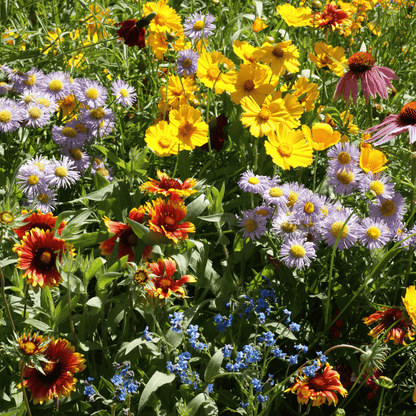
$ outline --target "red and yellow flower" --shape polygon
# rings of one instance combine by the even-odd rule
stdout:
[[[175,202],[171,200],[167,201],[163,201],[160,197],[151,202],[153,204],[147,203],[148,212],[150,216],[149,222],[148,223],[151,230],[158,233],[162,234],[173,241],[175,244],[180,240],[188,239],[188,233],[195,233],[195,226],[189,222],[180,222],[186,217],[187,210],[183,202]]]
[[[150,263],[148,266],[156,277],[150,280],[151,286],[146,289],[150,296],[162,299],[169,297],[173,293],[179,293],[183,299],[186,293],[182,287],[185,283],[196,282],[196,279],[190,275],[186,275],[177,280],[172,279],[172,276],[176,270],[176,262],[171,259],[163,259],[159,258],[157,262]]]
[[[310,399],[312,402],[312,406],[320,406],[327,402],[328,405],[334,404],[335,407],[338,402],[338,397],[336,393],[340,393],[344,398],[348,392],[342,385],[340,381],[340,374],[336,371],[327,363],[323,371],[321,369],[315,376],[302,379],[298,379],[294,385],[285,391],[286,392],[290,391],[293,393],[297,394],[298,403],[307,405]]]
[[[114,236],[100,243],[99,247],[102,255],[111,255],[118,239],[119,245],[117,261],[128,254],[128,262],[134,262],[134,250],[138,243],[139,239],[129,224],[126,224],[109,220],[107,217],[104,217],[104,222],[110,233],[114,233]],[[128,218],[138,223],[143,223],[146,211],[142,205],[141,207],[132,209],[129,213]],[[149,257],[153,247],[147,246],[146,247],[143,253],[143,260]]]
[[[49,230],[45,230],[38,228],[33,228],[22,237],[21,244],[15,244],[13,251],[17,253],[19,257],[17,263],[17,267],[25,271],[23,278],[28,277],[27,283],[35,287],[39,285],[42,289],[46,286],[50,287],[57,286],[63,280],[57,268],[56,263],[57,259],[61,260],[62,254],[68,250],[74,256],[74,251],[63,239],[55,238],[53,233]]]
[[[40,354],[44,352],[47,347],[48,346],[44,343],[48,340],[41,335],[37,335],[36,332],[32,334],[28,333],[27,336],[24,332],[18,341],[21,352],[25,355],[30,355]]]
[[[75,384],[78,380],[74,378],[74,374],[85,369],[85,360],[82,354],[75,352],[75,348],[66,340],[60,338],[56,340],[52,338],[43,354],[49,362],[42,362],[44,374],[35,368],[26,366],[23,369],[24,387],[30,390],[32,398],[34,404],[48,402],[55,397],[61,398],[70,396],[71,391],[75,391]]]
[[[25,234],[32,229],[37,228],[42,229],[45,231],[54,231],[56,221],[57,217],[56,217],[50,212],[46,214],[42,213],[39,209],[35,212],[33,212],[27,217],[23,220],[24,224],[20,227],[13,229],[19,238],[22,239]],[[66,224],[66,222],[62,221],[57,232],[61,235],[62,231]],[[29,212],[23,209],[22,214],[25,215],[29,213]]]

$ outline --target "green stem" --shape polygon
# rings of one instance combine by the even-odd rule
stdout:
[[[315,193],[316,186],[316,182],[317,166],[317,161],[319,152],[316,152],[314,160],[314,166],[313,183],[313,193]]]
[[[20,381],[22,388],[23,396],[27,411],[28,415],[28,416],[32,416],[31,410],[30,409],[29,402],[27,396],[26,390],[24,385],[23,372],[25,366],[24,365],[22,361],[21,364],[21,368],[22,366],[20,373]]]
[[[382,388],[382,390],[379,401],[378,405],[377,412],[376,416],[380,416],[382,414],[381,412],[382,406],[384,399],[384,394],[386,389],[384,388]]]
[[[5,306],[7,315],[8,315],[11,324],[12,330],[15,334],[16,333],[16,329],[14,323],[9,307],[6,297],[5,292],[5,279],[0,266],[1,289],[2,295],[2,296]]]
[[[73,322],[72,315],[71,301],[70,284],[70,275],[71,274],[67,273],[67,286],[68,284],[67,293],[68,309],[70,325],[74,340],[74,344],[76,348],[78,348],[77,339]]]
[[[369,123],[369,127],[372,127],[373,125],[372,110],[371,103],[371,99],[369,99],[368,103],[366,103],[368,113]]]

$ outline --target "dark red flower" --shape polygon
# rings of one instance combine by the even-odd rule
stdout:
[[[122,27],[116,32],[120,37],[124,39],[124,43],[128,46],[132,47],[137,46],[141,49],[145,47],[145,27],[138,28],[136,24],[137,20],[135,19],[130,19],[117,24],[117,25]]]
[[[210,125],[210,130],[209,128],[210,135],[211,149],[215,150],[218,152],[221,150],[224,144],[225,136],[224,128],[227,124],[228,120],[224,114],[222,114],[215,119],[211,120]],[[207,143],[201,147],[207,151],[210,149]]]

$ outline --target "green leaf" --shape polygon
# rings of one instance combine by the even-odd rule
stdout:
[[[128,344],[125,351],[125,355],[129,354],[129,353],[141,344],[143,343],[143,340],[141,338],[137,338]]]
[[[152,394],[157,391],[158,388],[166,384],[172,383],[175,378],[174,374],[169,375],[156,371],[150,379],[147,384],[142,393],[140,397],[139,403],[137,411],[137,414],[139,414],[146,404]]]
[[[106,288],[113,280],[122,275],[122,273],[118,272],[107,272],[100,277],[97,282],[97,287],[98,291],[105,291]]]
[[[90,299],[87,301],[86,306],[90,307],[89,312],[90,315],[95,315],[99,313],[101,309],[102,305],[102,302],[100,298],[98,297],[94,297]]]
[[[199,216],[198,218],[204,221],[211,222],[219,222],[224,221],[228,222],[232,225],[236,225],[237,220],[234,214],[228,213],[220,213],[222,214],[217,214],[206,216]]]
[[[41,293],[41,302],[42,308],[44,308],[48,313],[49,311],[50,316],[53,316],[54,314],[55,309],[53,300],[49,286],[45,286]]]
[[[128,218],[126,218],[127,222],[131,226],[134,233],[146,244],[150,246],[162,244],[168,244],[172,241],[161,233],[157,233],[151,230],[147,227]]]
[[[206,368],[204,375],[204,379],[206,383],[213,377],[218,374],[224,357],[221,349],[220,349],[212,356]]]
[[[108,270],[108,272],[115,272],[121,270],[127,263],[129,255],[125,255],[113,264]]]
[[[126,163],[109,150],[103,146],[97,145],[93,145],[90,147],[93,147],[100,151],[103,155],[109,159],[115,164],[125,171],[126,167]]]
[[[189,416],[194,416],[202,404],[207,401],[206,397],[204,393],[200,393],[195,397],[193,399],[190,403],[188,403],[185,410],[184,411],[184,415]]]
[[[206,198],[205,195],[200,195],[199,197],[194,200],[188,205],[186,207],[187,209],[187,213],[185,219],[187,221],[191,221],[199,217],[209,204],[209,202]]]
[[[24,321],[25,324],[28,324],[33,327],[40,330],[40,331],[47,332],[51,331],[51,329],[48,325],[41,321],[34,319],[29,319],[29,318]]]
[[[66,218],[76,213],[76,211],[62,211],[58,216],[55,223],[55,231],[54,235],[59,238],[59,234],[58,231],[59,227],[64,220]]]
[[[93,211],[88,209],[87,210],[83,210],[80,214],[70,220],[65,227],[62,232],[62,238],[66,238],[72,234],[78,231],[81,226],[86,224],[85,223],[87,218],[91,215]]]
[[[109,234],[105,232],[94,232],[90,233],[86,233],[69,238],[66,238],[66,241],[72,242],[70,243],[73,244],[75,248],[81,248],[90,247],[99,243],[109,238]]]
[[[13,264],[17,262],[17,258],[5,258],[7,259],[0,260],[0,267],[3,268],[10,264]]]
[[[84,276],[84,284],[87,284],[88,282],[96,273],[106,262],[106,260],[100,257],[99,257],[95,259],[89,267]]]
[[[107,186],[103,187],[103,188],[86,195],[85,195],[80,198],[73,200],[72,203],[82,201],[85,199],[95,201],[103,201],[111,197],[113,193],[116,183],[112,183]]]

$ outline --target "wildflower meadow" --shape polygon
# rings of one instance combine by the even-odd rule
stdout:
[[[345,415],[416,415],[416,197],[416,8],[413,0],[264,1],[242,0],[48,0],[1,0],[0,9],[0,415],[190,416]]]

